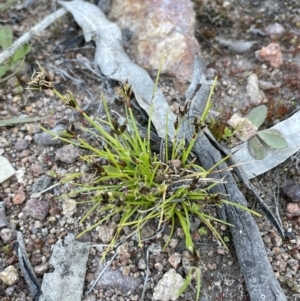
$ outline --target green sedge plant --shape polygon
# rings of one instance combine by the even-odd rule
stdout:
[[[137,233],[139,247],[143,246],[140,230],[145,225],[151,221],[158,223],[158,229],[164,223],[169,223],[171,227],[171,232],[165,246],[167,246],[174,232],[176,220],[184,231],[186,248],[191,252],[197,254],[191,235],[190,222],[190,216],[197,216],[207,228],[211,230],[222,243],[227,246],[218,232],[213,226],[212,221],[228,224],[208,214],[206,208],[210,206],[222,206],[223,204],[237,206],[249,211],[246,207],[230,202],[223,196],[210,193],[210,189],[222,181],[208,177],[216,166],[207,171],[197,163],[191,152],[197,135],[192,140],[188,146],[183,140],[175,139],[171,146],[165,142],[163,154],[155,153],[151,148],[151,142],[150,135],[152,105],[151,107],[147,130],[142,132],[134,116],[131,106],[132,91],[131,86],[126,83],[122,85],[122,90],[125,101],[126,120],[122,121],[115,119],[110,113],[104,97],[102,97],[102,104],[107,118],[93,118],[84,112],[78,105],[75,98],[70,91],[64,96],[56,90],[51,82],[47,81],[47,76],[40,66],[41,70],[30,83],[31,89],[51,88],[60,99],[68,106],[72,108],[82,116],[90,127],[78,126],[81,133],[87,134],[98,141],[102,141],[102,147],[94,147],[84,135],[75,135],[67,131],[58,135],[44,129],[56,138],[85,150],[86,154],[81,156],[81,160],[90,166],[88,173],[92,175],[90,183],[80,183],[80,179],[86,171],[67,175],[60,183],[74,182],[76,186],[75,190],[67,194],[68,196],[89,195],[90,208],[83,217],[81,221],[83,225],[90,215],[96,213],[99,220],[94,224],[86,228],[77,238],[101,225],[109,223],[112,217],[117,214],[121,217],[119,222],[115,227],[114,235],[109,245],[104,253],[103,258],[116,244],[125,227],[132,227]],[[179,293],[183,292],[189,285],[195,272],[197,287],[197,301],[200,295],[201,275],[199,265],[194,263],[187,273],[187,277]],[[176,130],[180,128],[177,123]]]

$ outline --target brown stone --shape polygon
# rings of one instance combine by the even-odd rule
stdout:
[[[22,204],[26,199],[26,193],[21,189],[16,192],[14,197],[13,198],[13,204],[18,205],[18,204]]]
[[[37,276],[43,276],[49,269],[49,264],[47,263],[43,263],[45,264],[42,264],[38,266],[37,265],[34,269],[34,273],[35,272]]]
[[[12,256],[5,262],[9,265],[13,265],[17,263],[18,261],[18,257],[15,255]]]
[[[282,191],[284,199],[290,202],[300,202],[300,185],[295,183],[293,183],[288,185],[287,185],[282,188]]]
[[[38,200],[36,199],[31,199],[29,200],[28,200],[24,208],[23,207],[23,212],[24,212],[34,218],[39,220],[43,220],[47,215],[48,214],[49,206],[47,202]]]
[[[300,216],[300,208],[298,203],[289,203],[287,206],[287,211],[289,216],[295,217]]]
[[[256,52],[256,55],[260,60],[268,62],[274,68],[279,68],[282,64],[283,62],[282,57],[282,53],[281,48],[278,44],[272,43],[266,47],[262,47],[262,49],[261,50]]]
[[[152,76],[156,76],[157,71],[160,67],[160,61],[164,53],[164,60],[161,71],[162,74],[166,74],[175,78],[176,88],[180,87],[180,84],[186,84],[192,75],[194,55],[200,52],[200,47],[194,35],[195,15],[192,2],[188,0],[177,0],[175,4],[173,0],[156,0],[152,1],[138,0],[113,0],[109,18],[118,24],[121,29],[128,29],[133,32],[133,36],[129,46],[130,52],[134,57],[138,65],[144,68],[150,72]]]

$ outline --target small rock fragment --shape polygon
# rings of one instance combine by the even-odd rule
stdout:
[[[0,278],[3,282],[4,284],[8,285],[12,285],[16,283],[19,279],[19,277],[17,269],[13,266],[8,266],[7,268],[0,273]]]
[[[172,300],[176,300],[178,298],[177,294],[182,285],[183,285],[184,281],[180,274],[176,273],[175,269],[170,269],[170,270],[166,272],[162,278],[157,284],[154,289],[153,296],[153,300],[166,301]]]
[[[190,217],[190,231],[192,232],[198,230],[200,226],[201,222],[199,218],[197,217]]]
[[[177,269],[178,266],[181,261],[181,256],[180,254],[175,252],[176,253],[171,254],[169,257],[168,261],[174,269]]]
[[[128,266],[123,266],[122,269],[122,275],[127,276],[128,277],[130,273],[130,267]]]
[[[7,228],[3,228],[5,229],[1,229],[0,235],[4,243],[10,243],[15,237],[15,231],[13,229]]]
[[[27,214],[35,219],[42,220],[46,217],[48,213],[49,207],[48,203],[44,201],[40,201],[36,199],[29,199],[26,203],[25,207],[23,208],[23,212],[27,213]]]
[[[258,43],[254,41],[234,41],[226,40],[221,38],[217,38],[217,40],[220,46],[228,48],[230,50],[235,53],[240,54],[244,53],[250,50],[254,44]]]
[[[114,225],[109,225],[111,226],[101,226],[99,229],[98,234],[101,241],[106,244],[109,243],[112,239],[113,235],[115,231],[115,229]]]
[[[178,239],[174,238],[171,238],[169,244],[169,246],[175,249],[178,244]]]
[[[154,255],[156,255],[160,254],[162,250],[161,245],[160,243],[153,243],[148,247],[150,248],[148,248],[150,252]]]
[[[41,264],[42,264],[42,255],[39,253],[36,253],[32,254],[32,255],[30,259],[30,261],[33,267],[37,266]]]
[[[138,268],[142,270],[145,270],[147,266],[145,261],[142,257],[140,260],[139,258],[138,264]]]
[[[74,162],[76,158],[80,155],[80,153],[79,149],[72,145],[66,145],[61,148],[57,150],[55,159],[70,164]]]
[[[246,31],[254,35],[264,37],[267,35],[266,33],[259,29],[254,27],[252,27],[248,30]]]
[[[117,248],[117,254],[123,255],[124,254],[125,254],[129,252],[129,246],[127,242],[121,245]]]
[[[153,236],[155,232],[150,226],[146,225],[141,229],[140,234],[142,239],[146,239],[151,237]]]
[[[76,208],[77,204],[75,200],[72,199],[68,199],[64,201],[63,202],[62,206],[63,210],[62,212],[64,216],[70,217],[76,212]]]
[[[119,271],[121,270],[113,270],[109,267],[108,267],[100,278],[95,287],[98,289],[109,288],[117,289],[121,290],[126,293],[130,291],[132,291],[131,292],[135,290],[140,286],[142,282],[142,278],[141,277],[137,277],[125,276]],[[105,265],[101,264],[100,264],[98,269],[96,273],[95,274],[95,278],[101,273]]]
[[[12,297],[13,293],[14,295],[15,287],[14,286],[10,286],[5,289],[5,294],[8,296]]]
[[[290,184],[282,188],[283,197],[286,199],[290,202],[300,202],[300,185],[293,183],[295,184]]]
[[[5,227],[9,225],[9,223],[6,216],[5,211],[5,202],[3,201],[1,202],[0,203],[0,228],[3,227]]]
[[[285,31],[283,27],[278,23],[273,23],[275,24],[271,24],[265,28],[265,32],[272,38],[270,39],[276,39],[280,37]]]
[[[28,148],[28,141],[24,139],[21,139],[17,141],[15,145],[15,149],[18,151],[24,150]]]
[[[48,175],[44,175],[40,177],[39,177],[36,181],[32,186],[32,193],[37,193],[43,191],[49,187],[51,183],[51,177],[47,176]]]
[[[15,174],[15,170],[10,163],[5,157],[1,156],[0,157],[0,183],[2,183],[6,180],[8,179]]]
[[[49,269],[49,263],[44,263],[46,264],[42,264],[38,266],[34,267],[34,272],[35,272],[37,276],[43,276]]]
[[[37,163],[38,164],[33,164],[30,168],[33,173],[37,175],[40,175],[44,173],[44,169],[42,165]]]
[[[282,54],[281,49],[279,45],[274,43],[272,43],[267,46],[268,47],[264,47],[260,50],[255,52],[255,56],[260,60],[268,62],[274,68],[279,68],[281,65],[283,61],[282,60]]]
[[[271,239],[271,240],[273,244],[273,246],[278,247],[282,246],[282,241],[283,243],[282,237],[278,236],[280,235],[276,235],[272,238]]]
[[[22,168],[18,169],[15,173],[15,177],[17,178],[18,183],[22,183],[24,182],[25,170],[24,168]]]
[[[41,132],[43,133],[36,133],[34,136],[34,140],[36,144],[40,146],[53,145],[60,144],[61,142],[61,140],[57,139],[56,140],[53,136],[46,132]],[[62,124],[58,124],[57,126],[53,128],[51,132],[56,133],[54,134],[59,134],[59,133],[64,131],[66,126]]]
[[[0,137],[0,148],[6,147],[10,145],[10,141],[9,143],[8,140],[5,138],[1,136]],[[4,152],[2,149],[0,150],[3,152]]]
[[[26,125],[26,129],[29,135],[30,134],[35,134],[40,132],[41,131],[40,126],[39,124],[35,123],[29,123]]]
[[[279,87],[280,87],[280,83],[276,85],[275,86],[272,82],[261,80],[259,80],[259,85],[260,89],[264,91],[267,90],[275,89]]]
[[[13,198],[13,204],[18,205],[23,203],[26,199],[26,193],[21,189],[19,189],[15,194]]]
[[[300,216],[300,207],[298,203],[289,203],[287,206],[287,211],[288,216],[292,217],[296,217]]]
[[[235,129],[235,136],[244,142],[249,140],[250,138],[256,134],[257,130],[258,130],[256,126],[251,123],[247,118],[243,117],[236,113],[232,115],[232,116],[227,122],[231,127]]]
[[[264,92],[259,89],[259,85],[258,78],[256,74],[250,74],[247,79],[246,94],[251,104],[256,105],[267,102],[266,96],[265,96]]]

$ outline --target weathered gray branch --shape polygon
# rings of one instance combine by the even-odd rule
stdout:
[[[276,278],[268,259],[262,239],[257,225],[251,214],[235,207],[225,205],[219,211],[220,216],[228,222],[234,225],[231,230],[236,251],[243,275],[245,279],[251,301],[260,301],[264,300],[273,301],[285,301],[287,300]],[[211,86],[202,78],[200,60],[196,57],[195,68],[195,75],[191,87],[187,93],[187,101],[191,101],[187,118],[183,125],[186,140],[190,141],[194,133],[194,126],[191,124],[195,117],[200,117],[204,109],[208,94]],[[203,167],[208,170],[224,157],[219,149],[215,146],[208,128],[198,135],[193,149]],[[227,195],[229,200],[245,206],[247,206],[247,200],[238,187],[234,177],[230,171],[226,171],[227,163],[221,163],[217,169],[222,171],[213,175],[217,178],[222,179],[227,183],[216,185],[212,190],[213,193],[219,193]],[[201,88],[197,91],[195,81],[202,83]],[[252,189],[251,185],[248,181],[247,186]],[[239,178],[242,175],[238,174]]]

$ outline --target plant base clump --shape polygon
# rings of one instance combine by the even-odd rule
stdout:
[[[100,217],[97,222],[78,235],[78,237],[102,224],[108,223],[117,213],[120,217],[120,221],[115,227],[115,233],[105,254],[113,248],[124,228],[129,226],[136,229],[139,243],[142,248],[142,242],[140,231],[145,224],[152,220],[158,222],[158,227],[167,222],[171,224],[170,239],[173,235],[176,220],[178,220],[184,232],[186,245],[189,252],[198,255],[194,247],[190,229],[190,219],[192,215],[197,217],[224,243],[220,235],[210,221],[221,221],[205,213],[205,207],[210,206],[234,205],[222,196],[210,193],[210,189],[219,183],[216,179],[208,177],[212,169],[207,171],[197,164],[192,155],[192,148],[197,134],[187,146],[183,140],[177,139],[170,144],[161,139],[161,153],[155,153],[152,149],[152,144],[150,128],[151,122],[151,111],[147,129],[141,130],[135,119],[130,105],[131,93],[131,88],[126,84],[122,86],[125,102],[126,119],[118,120],[112,117],[103,98],[102,104],[105,111],[106,119],[93,119],[80,109],[71,92],[64,96],[59,93],[45,78],[42,74],[37,74],[38,80],[32,80],[31,86],[38,88],[42,78],[46,88],[51,88],[67,105],[77,111],[86,120],[90,128],[79,126],[82,135],[77,135],[69,131],[53,135],[61,140],[86,150],[86,154],[80,158],[89,166],[88,171],[67,175],[60,183],[75,182],[76,189],[67,195],[71,196],[88,194],[92,206],[82,219],[81,224],[93,213]],[[184,291],[192,279],[192,273],[196,270],[197,286],[197,300],[199,299],[200,285],[200,268],[195,264],[188,272],[186,280],[179,293]],[[84,173],[89,173],[91,179],[88,183],[82,184],[75,179],[80,179]],[[95,147],[89,142],[91,137],[103,143],[101,147]]]

